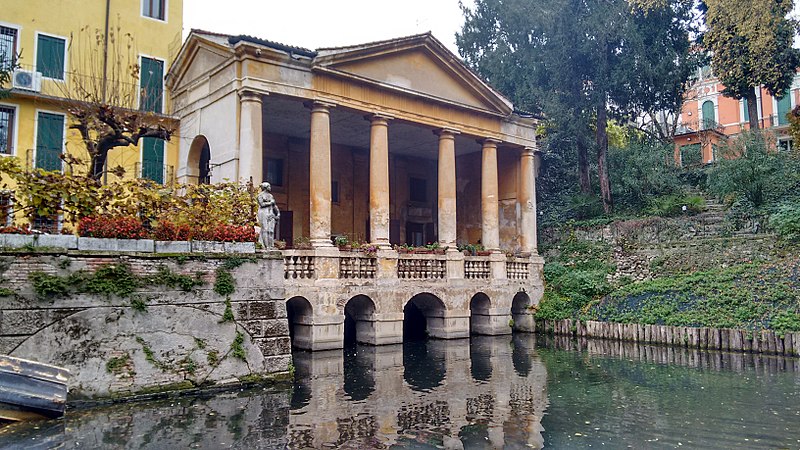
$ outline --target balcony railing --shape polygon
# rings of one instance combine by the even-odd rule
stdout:
[[[290,282],[304,284],[314,279],[367,280],[393,278],[404,281],[444,282],[451,278],[479,281],[501,278],[513,281],[525,281],[531,279],[532,259],[525,257],[474,256],[434,254],[402,254],[392,253],[375,256],[357,252],[340,252],[335,249],[305,250],[283,250],[284,268],[284,278]]]

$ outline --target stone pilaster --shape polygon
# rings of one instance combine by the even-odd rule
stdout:
[[[439,139],[438,170],[438,235],[440,244],[449,248],[449,250],[455,251],[457,226],[456,217],[456,176],[455,153],[455,135],[459,133],[453,130],[442,129],[437,132]]]
[[[390,216],[389,174],[388,117],[377,115],[368,116],[371,123],[370,144],[370,162],[369,189],[370,209],[369,213],[370,223],[370,234],[371,242],[386,250],[390,247],[389,238]]]
[[[247,90],[239,91],[241,115],[241,121],[239,129],[240,136],[239,143],[238,179],[242,184],[251,181],[257,185],[263,181],[262,104],[262,93]]]
[[[330,109],[333,105],[321,102],[315,102],[310,105],[311,109],[310,144],[310,239],[313,247],[331,247],[332,243],[330,239],[331,231],[331,153],[330,130]]]
[[[499,251],[500,244],[499,239],[499,209],[497,161],[497,147],[498,141],[490,139],[486,139],[482,141],[482,160],[481,193],[482,233],[482,243],[486,250],[495,251]]]
[[[520,182],[518,198],[520,217],[520,244],[523,252],[530,252],[535,254],[537,251],[537,231],[536,202],[535,175],[535,158],[534,149],[530,148],[525,148],[522,153],[520,159]]]

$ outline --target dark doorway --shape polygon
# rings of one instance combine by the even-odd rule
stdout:
[[[292,248],[293,238],[293,211],[280,211],[280,217],[278,231],[278,236],[276,236],[276,239],[281,240],[285,242],[287,248]]]
[[[198,184],[210,184],[211,180],[210,179],[211,170],[210,165],[211,157],[210,152],[210,148],[208,142],[204,138],[204,141],[199,160],[199,171]]]

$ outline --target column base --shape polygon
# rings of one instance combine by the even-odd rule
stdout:
[[[330,239],[311,239],[310,242],[312,247],[315,248],[324,248],[333,247],[333,245]]]

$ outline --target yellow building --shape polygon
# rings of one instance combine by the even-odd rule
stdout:
[[[2,0],[0,10],[0,62],[7,67],[15,62],[16,66],[12,78],[10,98],[0,99],[0,154],[17,156],[26,167],[53,170],[69,170],[59,157],[63,152],[87,162],[82,168],[72,167],[76,170],[89,170],[88,155],[77,131],[70,129],[71,118],[66,112],[66,98],[73,97],[79,87],[107,85],[106,90],[118,105],[167,115],[171,110],[170,100],[165,94],[164,77],[181,44],[183,0],[171,0]],[[174,178],[173,168],[177,160],[177,139],[166,142],[153,138],[141,139],[138,146],[116,147],[109,152],[107,168],[122,166],[127,176],[141,176],[166,184]],[[6,211],[9,200],[8,196],[0,201],[6,204],[0,220],[8,219]],[[139,65],[139,76],[132,73],[129,64]],[[53,221],[43,221],[40,228],[53,228]]]

